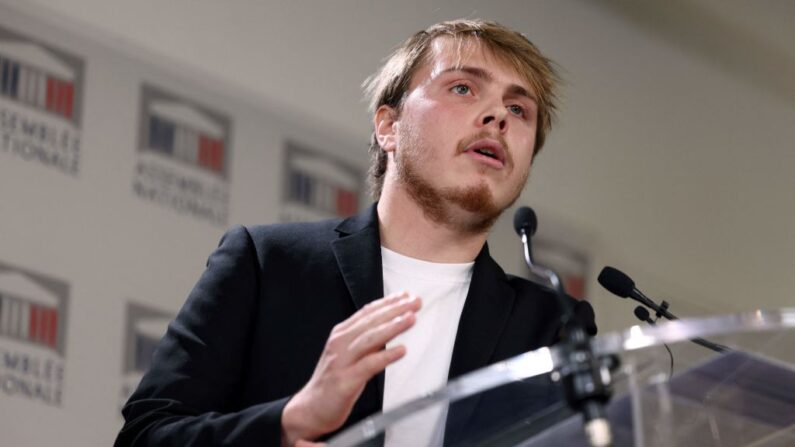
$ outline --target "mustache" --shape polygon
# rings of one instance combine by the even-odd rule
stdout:
[[[512,152],[509,147],[503,136],[499,134],[495,135],[485,130],[466,138],[458,143],[457,149],[457,153],[463,153],[470,144],[482,139],[491,139],[497,141],[503,149],[505,156],[505,164],[508,168],[513,166]]]

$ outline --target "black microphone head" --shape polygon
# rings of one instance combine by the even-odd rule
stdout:
[[[607,266],[603,268],[598,277],[599,284],[612,293],[620,297],[625,298],[629,297],[635,287],[634,281],[628,276],[622,272],[610,266]]]
[[[640,320],[645,322],[649,320],[650,318],[650,314],[648,310],[644,307],[642,306],[638,306],[634,309],[634,313],[636,317]]]
[[[537,228],[537,219],[534,211],[529,207],[524,206],[517,209],[515,213],[513,222],[516,233],[521,236],[523,230],[528,237],[533,236]]]

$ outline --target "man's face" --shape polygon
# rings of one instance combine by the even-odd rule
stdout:
[[[532,90],[518,73],[498,60],[475,40],[466,40],[459,53],[452,38],[436,38],[429,50],[428,62],[419,68],[412,79],[409,91],[395,124],[395,140],[394,163],[398,180],[432,220],[468,231],[481,232],[487,230],[502,211],[513,203],[521,192],[530,170],[536,134],[537,107]]]

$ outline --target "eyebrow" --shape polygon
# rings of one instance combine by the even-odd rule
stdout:
[[[484,81],[489,82],[495,81],[491,73],[481,68],[469,66],[462,66],[460,67],[451,67],[441,71],[437,76],[439,76],[451,72],[461,72],[469,74]],[[511,84],[508,89],[508,94],[527,97],[535,102],[538,102],[536,96],[520,85],[515,84]]]

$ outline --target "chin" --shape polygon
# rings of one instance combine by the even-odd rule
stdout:
[[[504,209],[495,200],[491,189],[483,182],[476,185],[449,189],[443,192],[442,195],[450,207],[457,208],[462,211],[464,215],[459,219],[450,219],[458,221],[460,229],[470,232],[481,232],[488,231]]]
[[[510,200],[506,200],[505,191],[500,191],[500,200],[496,200],[491,179],[480,176],[469,176],[470,184],[462,186],[460,182],[453,186],[443,186],[435,185],[423,176],[419,174],[410,161],[401,159],[396,165],[399,181],[413,201],[419,205],[425,215],[431,220],[441,225],[449,226],[467,233],[482,233],[488,231],[503,211],[515,201],[522,187],[515,188],[515,194],[510,195]]]

